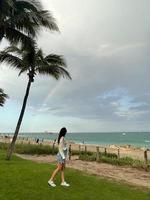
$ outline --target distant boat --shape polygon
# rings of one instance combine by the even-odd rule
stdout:
[[[54,134],[52,132],[44,131],[44,133],[49,134]]]
[[[126,135],[126,133],[122,133],[122,135]]]

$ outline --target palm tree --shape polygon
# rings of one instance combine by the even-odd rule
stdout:
[[[3,89],[0,88],[0,106],[3,106],[6,100],[7,97],[8,99],[8,95],[4,93]]]
[[[0,62],[7,62],[7,63],[12,65],[15,69],[19,69],[19,75],[23,73],[23,72],[27,72],[28,78],[28,82],[25,94],[21,111],[16,128],[13,139],[7,154],[8,161],[11,157],[17,137],[21,124],[25,110],[29,93],[31,85],[34,81],[34,77],[38,74],[42,75],[46,75],[54,77],[57,81],[61,77],[67,78],[71,79],[71,77],[67,70],[65,69],[67,66],[63,56],[52,54],[45,56],[44,55],[42,50],[37,48],[35,42],[32,45],[33,48],[27,51],[26,49],[21,49],[15,46],[11,46],[0,53]]]
[[[59,31],[58,27],[53,17],[48,10],[43,10],[41,3],[36,0],[29,0],[31,1],[25,0],[1,0],[0,3],[0,41],[4,38],[6,38],[12,44],[20,42],[24,45],[24,48],[27,47],[29,48],[31,43],[31,37],[36,37],[38,34],[41,27],[44,27],[54,31]]]
[[[27,49],[32,49],[32,42],[33,44],[32,38],[37,36],[41,27],[44,27],[54,31],[59,31],[58,27],[53,17],[48,10],[43,10],[41,3],[36,0],[29,0],[31,1],[25,0],[0,0],[0,43],[3,38],[5,38],[12,44],[16,44],[21,41],[22,46]],[[4,96],[2,96],[3,101],[3,97],[8,98]],[[3,106],[3,102],[2,100],[2,104]]]

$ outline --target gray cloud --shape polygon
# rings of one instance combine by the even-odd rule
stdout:
[[[57,0],[43,0],[44,6],[48,9],[52,10],[61,30],[61,34],[50,34],[45,31],[42,32],[38,42],[46,54],[53,52],[64,55],[67,60],[68,65],[68,69],[72,76],[73,81],[64,80],[56,81],[45,77],[37,78],[32,86],[28,104],[28,110],[34,115],[39,115],[41,113],[46,115],[51,114],[58,117],[73,117],[82,120],[86,119],[95,120],[90,122],[94,124],[93,126],[99,127],[99,121],[103,122],[102,128],[107,130],[109,124],[113,129],[119,122],[119,128],[125,128],[128,121],[129,128],[134,129],[137,121],[142,127],[145,121],[145,127],[148,127],[147,123],[147,119],[150,115],[149,105],[150,99],[150,84],[149,80],[150,68],[150,59],[149,55],[150,49],[149,35],[150,31],[150,20],[149,16],[150,0],[128,0],[124,1],[116,0],[90,0],[76,1],[62,0],[61,2]],[[6,71],[2,71],[2,76],[0,83],[6,88],[12,99],[20,103],[22,97],[25,89],[27,80],[25,75],[16,80],[16,72],[8,71],[6,76]]]

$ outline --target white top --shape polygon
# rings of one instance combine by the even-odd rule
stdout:
[[[63,159],[66,159],[67,157],[67,153],[64,153],[66,151],[67,152],[67,145],[65,140],[63,136],[60,138],[60,141],[58,147],[59,152]]]

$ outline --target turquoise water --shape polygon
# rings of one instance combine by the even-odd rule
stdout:
[[[91,132],[89,133],[67,133],[66,138],[68,140],[70,140],[76,143],[93,144],[103,145],[105,146],[113,144],[120,145],[133,145],[139,147],[145,147],[150,148],[150,132],[125,132],[127,133],[119,132],[115,132],[101,133],[103,132],[97,133]],[[44,139],[45,140],[52,140],[57,139],[58,135],[57,133],[50,134],[48,133],[20,133],[19,135],[20,137],[36,139],[39,138],[40,140]],[[13,134],[11,133],[6,133],[9,134]]]

